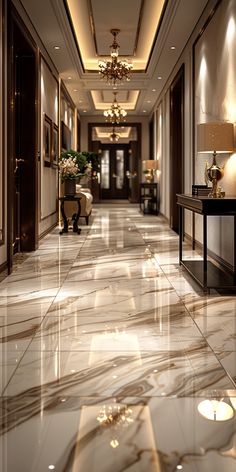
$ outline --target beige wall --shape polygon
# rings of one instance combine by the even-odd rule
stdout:
[[[211,121],[227,121],[236,122],[236,89],[235,85],[236,69],[236,0],[223,0],[195,47],[195,91],[194,87],[192,66],[193,60],[193,46],[201,29],[207,20],[210,11],[217,2],[212,0],[209,4],[185,48],[165,86],[155,108],[156,114],[156,128],[160,127],[160,114],[162,114],[161,127],[155,134],[156,138],[155,147],[156,151],[159,155],[161,164],[160,176],[161,212],[169,219],[169,173],[170,113],[169,92],[171,83],[183,62],[185,69],[184,116],[184,193],[191,193],[192,183],[204,183],[204,173],[205,159],[198,155],[194,146],[193,137],[197,123]],[[210,217],[208,225],[208,248],[231,265],[233,258],[233,223],[231,218]],[[236,154],[217,159],[219,163],[225,163],[225,175],[221,182],[227,195],[236,195]],[[185,212],[185,230],[187,234],[192,235],[192,216],[190,212]],[[202,243],[202,216],[197,216],[196,221],[196,236],[198,241]],[[193,169],[193,154],[195,158],[195,182],[192,181]],[[162,137],[162,145],[157,141]],[[195,110],[192,109],[195,97]],[[210,154],[207,159],[211,162]]]
[[[196,61],[195,64],[195,124],[214,121],[236,122],[236,88],[235,84],[236,70],[236,2],[232,0],[224,0],[221,4],[201,37],[196,45],[195,52]],[[208,248],[232,265],[233,258],[233,218],[217,217],[210,217],[208,225]],[[236,196],[236,154],[232,155],[217,156],[217,163],[225,166],[225,172],[220,184],[228,196]],[[203,178],[206,158],[210,166],[213,156],[209,155],[198,154],[195,145],[195,165],[196,181],[199,183],[204,183]],[[201,222],[198,216],[196,226],[197,230],[196,235],[198,240],[202,241],[202,233]]]
[[[45,114],[58,126],[58,105],[59,101],[58,90],[58,83],[43,59],[41,61],[41,91],[40,89],[41,97],[41,157],[39,177],[40,181],[39,185],[40,193],[39,197],[40,207],[40,211],[39,234],[41,234],[53,225],[57,220],[56,204],[57,196],[57,170],[52,167],[45,167],[44,162],[44,145],[43,141],[44,135],[43,131],[44,127],[44,120]]]

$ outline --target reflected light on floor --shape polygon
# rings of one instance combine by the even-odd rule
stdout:
[[[127,334],[123,331],[119,332],[118,330],[96,335],[92,337],[89,359],[89,367],[103,359],[106,352],[112,352],[120,354],[120,352],[126,352],[127,355],[131,355],[135,357],[135,359],[132,364],[133,366],[138,365],[142,365],[142,363],[139,345],[138,336],[133,334]]]
[[[234,412],[232,407],[222,400],[203,400],[203,401],[199,403],[198,408],[199,413],[205,418],[209,420],[216,421],[225,421],[230,419],[234,417]]]

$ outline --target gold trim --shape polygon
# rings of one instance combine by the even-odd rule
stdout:
[[[135,40],[133,55],[135,56],[136,54],[137,48],[139,37],[141,26],[141,22],[143,17],[144,5],[144,0],[141,0],[141,3],[139,17],[137,29]]]
[[[91,0],[87,0],[88,4],[89,18],[91,29],[91,31],[94,43],[95,49],[95,53],[97,57],[98,55],[97,43],[95,31],[95,26],[93,14],[92,9],[92,2]]]

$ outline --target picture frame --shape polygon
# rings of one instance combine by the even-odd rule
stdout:
[[[43,134],[43,154],[44,166],[46,167],[50,167],[51,165],[52,144],[52,121],[45,113],[44,115]]]
[[[59,130],[58,126],[54,123],[52,125],[52,137],[51,156],[51,164],[53,168],[57,168],[58,164],[59,143]]]

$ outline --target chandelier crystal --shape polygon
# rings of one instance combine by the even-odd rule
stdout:
[[[127,114],[127,113],[118,103],[116,99],[117,92],[113,92],[114,96],[114,100],[113,103],[110,108],[104,111],[103,113],[105,117],[107,122],[109,122],[113,124],[118,124],[122,121],[125,121],[125,117]]]
[[[109,137],[111,142],[118,142],[120,137],[120,135],[119,134],[115,132],[115,128],[113,126],[112,133],[110,133]]]
[[[121,31],[118,29],[112,29],[111,32],[114,38],[111,46],[110,47],[111,60],[105,61],[99,61],[99,72],[103,78],[107,81],[109,85],[116,86],[123,83],[125,81],[129,81],[131,77],[131,72],[133,65],[124,60],[119,61],[118,59],[119,45],[116,40],[117,35]]]

